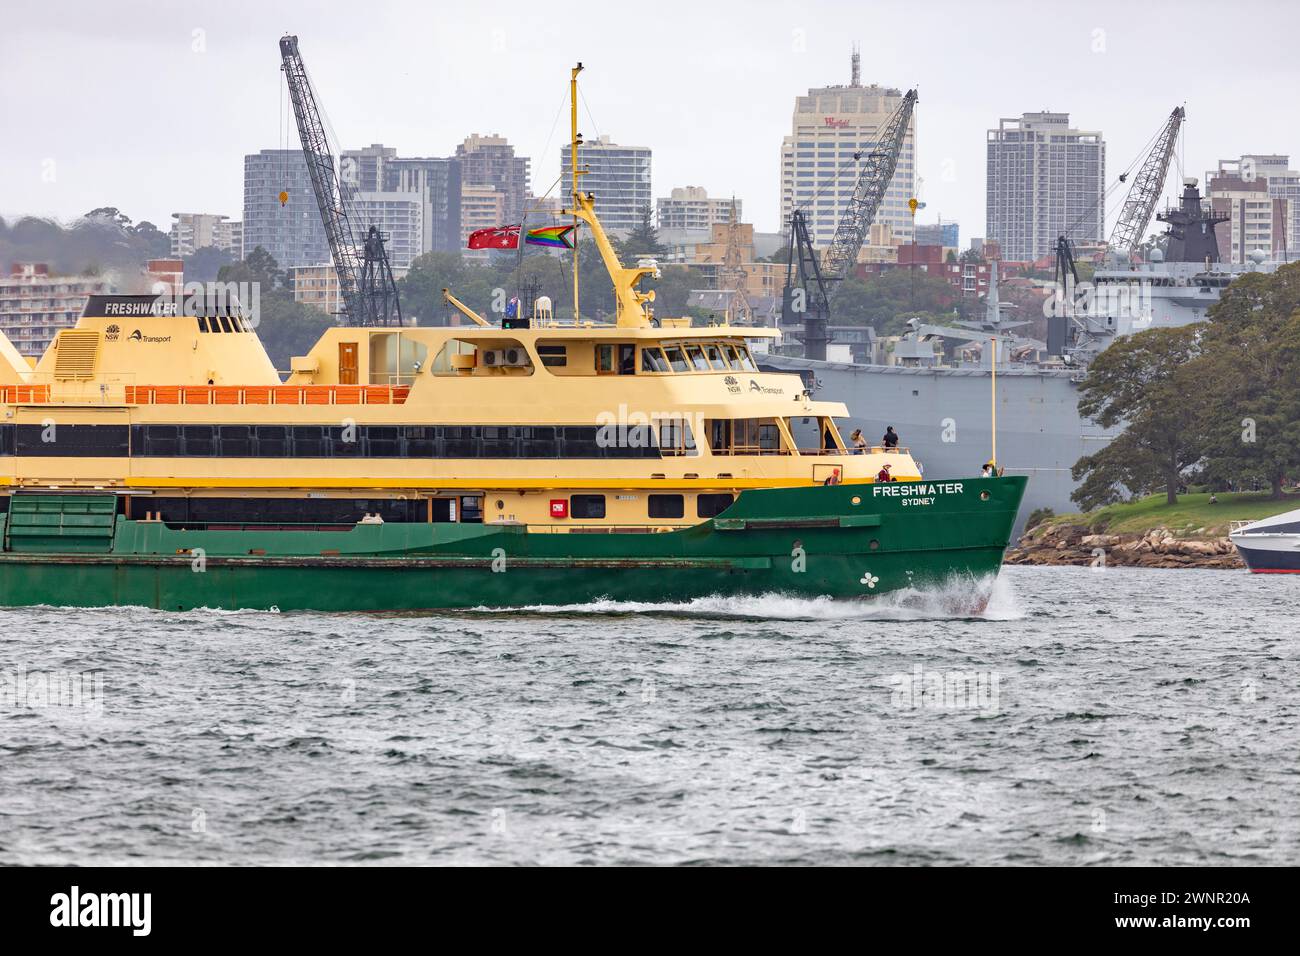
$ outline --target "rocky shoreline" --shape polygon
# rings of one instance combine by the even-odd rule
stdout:
[[[1244,568],[1244,563],[1227,537],[1179,537],[1165,527],[1154,528],[1144,534],[1094,534],[1085,526],[1053,524],[1037,526],[1023,535],[1018,543],[1007,549],[1003,563],[1025,565],[1124,566],[1162,568],[1203,568],[1226,569]]]

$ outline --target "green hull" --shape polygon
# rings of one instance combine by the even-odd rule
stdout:
[[[993,479],[775,489],[744,492],[724,514],[688,529],[662,533],[531,533],[517,526],[461,524],[358,525],[345,531],[184,531],[104,513],[104,496],[43,496],[40,507],[13,508],[7,517],[4,552],[0,554],[0,605],[137,606],[174,610],[199,608],[340,611],[394,611],[585,603],[599,598],[644,602],[677,602],[705,596],[777,593],[807,597],[860,598],[905,588],[938,585],[957,577],[992,578],[1001,563],[1026,483],[1022,476]]]

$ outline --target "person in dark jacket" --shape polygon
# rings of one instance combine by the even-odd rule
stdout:
[[[890,472],[891,467],[889,464],[885,464],[877,475],[875,480],[878,482],[891,482],[895,480]]]
[[[882,443],[886,450],[893,450],[897,448],[899,443],[899,437],[892,426],[887,426],[886,432],[883,437]]]

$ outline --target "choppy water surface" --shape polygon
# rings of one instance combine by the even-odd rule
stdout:
[[[1235,572],[1006,568],[984,617],[955,616],[953,594],[883,598],[872,606],[764,598],[659,606],[598,605],[413,617],[39,609],[0,613],[0,863],[232,862],[561,863],[1299,863],[1300,859],[1300,671],[1295,610],[1300,579]]]

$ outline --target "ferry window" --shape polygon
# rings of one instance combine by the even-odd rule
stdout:
[[[753,360],[747,347],[745,346],[737,346],[736,349],[737,356],[744,370],[752,372],[757,371],[757,367]]]
[[[287,426],[274,426],[256,426],[255,431],[259,456],[270,457],[281,457],[287,454]]]
[[[218,427],[221,446],[221,452],[222,456],[241,457],[247,457],[253,454],[253,445],[251,435],[252,430],[250,426],[244,425],[224,425]]]
[[[602,447],[597,439],[597,431],[596,427],[578,426],[567,426],[562,429],[563,435],[563,450],[560,456],[568,458],[595,458],[602,457]]]
[[[476,433],[477,429],[471,426],[447,426],[443,428],[444,448],[444,455],[449,458],[479,458],[479,444]]]
[[[367,444],[366,453],[367,457],[400,457],[400,444],[398,438],[399,428],[392,426],[379,426],[371,425],[366,428],[366,438]]]
[[[483,426],[481,430],[482,434],[482,456],[492,458],[515,458],[515,446],[512,427],[499,426]]]
[[[663,453],[679,455],[693,453],[695,449],[695,442],[690,425],[685,419],[675,418],[665,418],[658,421],[659,431],[659,447]]]
[[[696,346],[688,346],[687,351],[695,371],[709,371],[709,365],[700,347]]]
[[[293,442],[293,457],[324,457],[324,451],[322,437],[322,430],[320,426],[293,426],[292,430]]]
[[[697,498],[697,515],[701,518],[713,518],[730,507],[734,500],[733,494],[725,493],[716,493],[714,494],[700,494]]]
[[[606,515],[606,500],[604,495],[582,494],[584,495],[572,495],[570,499],[570,515],[576,519],[603,519]]]
[[[661,349],[657,348],[642,348],[642,372],[664,373],[669,371],[669,367]]]
[[[538,352],[543,366],[556,367],[563,367],[567,365],[567,347],[563,345],[538,345]]]
[[[596,346],[595,355],[595,367],[597,372],[601,374],[612,374],[614,371],[614,345],[604,344]]]
[[[687,372],[689,369],[683,350],[679,347],[674,346],[665,348],[666,359],[674,372]]]
[[[483,499],[479,496],[461,496],[460,500],[461,506],[461,515],[460,520],[463,522],[482,522],[482,505]]]
[[[214,454],[214,427],[209,425],[183,426],[182,431],[184,442],[184,456],[210,456]]]
[[[520,434],[520,456],[526,458],[554,458],[557,454],[556,440],[555,436],[556,428],[549,426],[524,426],[517,429]]]
[[[359,457],[362,453],[361,435],[357,426],[332,426],[327,429],[328,441],[331,457],[343,458],[348,457]]]
[[[740,370],[741,366],[732,347],[728,345],[724,344],[719,346],[719,351],[722,359],[726,367],[731,370]]]
[[[620,344],[618,347],[619,358],[618,373],[621,375],[629,375],[635,373],[635,346],[631,344]]]
[[[198,317],[197,321],[199,330],[202,333],[208,333],[208,321],[206,317]]]
[[[653,518],[682,518],[684,514],[684,496],[680,494],[650,494],[648,504],[648,517]]]
[[[705,354],[712,368],[716,370],[725,370],[727,367],[722,358],[721,348],[713,343],[704,347]]]
[[[220,316],[218,319],[223,333],[231,333],[234,331],[231,326],[230,321],[227,316]]]
[[[406,456],[413,458],[421,457],[425,458],[434,457],[436,450],[436,429],[431,426],[403,426],[402,431],[406,445]]]

